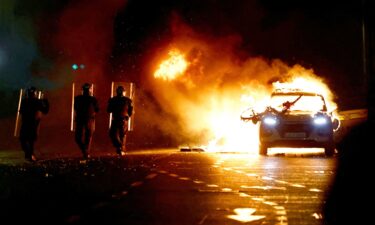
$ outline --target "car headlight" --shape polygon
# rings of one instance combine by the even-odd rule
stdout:
[[[277,119],[273,117],[265,117],[263,120],[264,123],[270,126],[273,126],[277,124]]]
[[[320,117],[316,117],[313,119],[313,123],[316,125],[324,125],[328,123],[328,121],[326,117],[318,116]]]

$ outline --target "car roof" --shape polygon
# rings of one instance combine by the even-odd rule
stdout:
[[[288,96],[286,95],[294,96],[298,95],[299,97],[299,95],[308,96],[315,96],[324,97],[320,94],[311,92],[293,91],[276,91],[272,93],[271,96]]]

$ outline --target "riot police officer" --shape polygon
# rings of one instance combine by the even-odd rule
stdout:
[[[95,117],[97,112],[99,112],[99,108],[97,99],[93,96],[93,92],[92,85],[86,82],[82,87],[82,94],[75,97],[74,100],[75,120],[76,124],[75,131],[75,140],[81,151],[84,159],[88,159],[90,156],[90,147],[93,134],[95,130]]]
[[[49,110],[49,103],[47,99],[39,99],[37,95],[37,89],[34,87],[30,87],[26,92],[26,97],[22,100],[20,109],[20,113],[22,117],[22,122],[20,132],[20,141],[22,149],[25,154],[25,159],[32,162],[36,160],[34,153],[34,144],[37,139],[39,131],[40,123],[42,114],[47,114]]]
[[[116,90],[116,96],[109,99],[108,103],[107,112],[112,114],[112,120],[109,135],[111,139],[113,145],[116,149],[116,153],[120,156],[123,156],[125,153],[126,135],[128,131],[128,122],[133,113],[133,109],[132,100],[125,96],[125,90],[123,86],[119,86]]]

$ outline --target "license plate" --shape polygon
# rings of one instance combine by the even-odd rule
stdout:
[[[285,137],[288,138],[304,138],[306,137],[306,133],[304,132],[287,132],[286,134],[285,132]]]

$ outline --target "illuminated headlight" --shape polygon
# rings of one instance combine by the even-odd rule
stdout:
[[[323,117],[319,116],[321,117],[315,117],[313,121],[315,125],[324,125],[328,123],[327,118]]]
[[[276,118],[272,117],[265,117],[263,120],[264,123],[268,125],[272,126],[276,125],[277,121]]]

